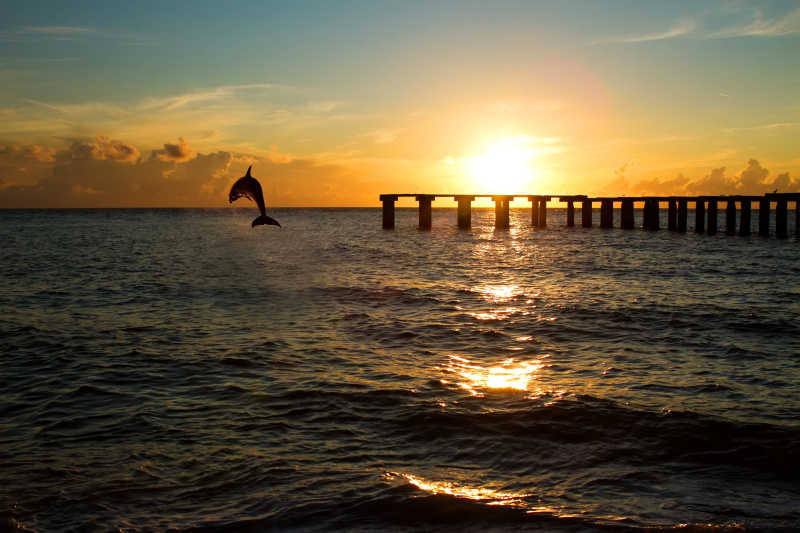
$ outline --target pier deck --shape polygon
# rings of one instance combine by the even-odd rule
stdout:
[[[531,226],[538,228],[547,228],[547,203],[552,200],[566,204],[566,225],[572,228],[575,224],[575,204],[580,203],[582,228],[593,226],[592,210],[595,203],[600,203],[600,228],[613,228],[613,212],[615,203],[620,205],[620,228],[632,230],[635,226],[634,212],[635,204],[642,204],[642,228],[657,231],[660,227],[660,211],[662,202],[667,204],[667,226],[670,231],[687,232],[689,204],[695,204],[695,232],[713,234],[717,233],[718,204],[725,201],[725,230],[727,234],[750,235],[752,204],[758,202],[758,235],[770,236],[770,211],[775,205],[775,236],[783,238],[788,236],[788,203],[795,202],[795,234],[800,236],[800,192],[790,193],[769,193],[761,196],[745,195],[655,196],[626,197],[620,196],[591,197],[586,195],[538,195],[526,194],[504,195],[476,194],[428,194],[414,193],[380,194],[380,200],[383,206],[383,229],[395,229],[395,203],[402,197],[412,197],[417,200],[419,208],[419,229],[430,230],[432,226],[432,202],[438,198],[453,198],[457,203],[457,226],[462,229],[469,229],[471,225],[471,204],[477,198],[491,198],[495,204],[495,228],[501,230],[510,228],[509,204],[513,199],[526,198],[531,204]]]

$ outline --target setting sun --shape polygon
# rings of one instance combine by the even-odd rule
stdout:
[[[487,191],[507,193],[524,193],[530,188],[534,175],[531,162],[535,154],[528,138],[524,137],[517,138],[504,138],[493,143],[481,155],[467,159],[467,170],[477,187]]]

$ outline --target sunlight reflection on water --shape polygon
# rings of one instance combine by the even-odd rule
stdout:
[[[421,490],[434,495],[443,494],[482,502],[491,505],[521,505],[528,495],[503,492],[483,487],[476,487],[445,481],[436,481],[428,480],[406,473],[387,472],[384,477],[388,480],[393,480],[399,478],[405,479],[409,483]]]
[[[517,285],[490,285],[477,287],[474,290],[484,296],[488,301],[495,302],[503,302],[509,300],[524,293]]]
[[[530,392],[531,381],[535,378],[535,374],[545,365],[539,360],[521,361],[517,362],[513,359],[506,359],[493,366],[485,366],[455,354],[450,354],[447,364],[439,368],[447,375],[452,376],[456,384],[474,396],[483,396],[486,389],[493,389],[497,390],[508,389]],[[444,378],[441,383],[449,383]]]

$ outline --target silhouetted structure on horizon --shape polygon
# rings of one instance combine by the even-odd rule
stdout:
[[[769,193],[762,196],[742,195],[718,196],[709,195],[695,196],[591,197],[583,195],[475,195],[453,194],[383,194],[379,196],[383,206],[383,229],[395,229],[395,204],[400,197],[415,197],[419,207],[419,229],[430,230],[432,226],[432,202],[439,197],[453,198],[457,203],[457,223],[459,228],[468,230],[471,226],[471,203],[477,198],[491,198],[495,203],[495,228],[501,230],[510,228],[509,203],[516,198],[527,198],[531,203],[531,226],[538,228],[547,228],[547,202],[553,199],[566,204],[566,226],[575,227],[575,204],[580,203],[582,227],[593,227],[592,209],[595,203],[600,203],[600,228],[610,228],[614,227],[614,204],[620,204],[620,228],[632,229],[636,226],[634,214],[636,203],[642,204],[642,228],[650,230],[660,230],[660,211],[662,203],[667,203],[667,226],[669,230],[685,233],[688,229],[689,204],[694,204],[695,218],[694,232],[711,234],[717,233],[718,206],[720,202],[726,202],[725,221],[726,234],[749,235],[751,231],[752,207],[753,202],[758,202],[758,235],[770,236],[770,220],[772,204],[775,204],[775,235],[780,238],[788,237],[788,202],[795,202],[795,234],[800,236],[800,192],[792,193]],[[739,223],[737,232],[737,210]]]

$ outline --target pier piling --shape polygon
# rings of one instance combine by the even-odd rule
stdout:
[[[684,198],[678,200],[677,225],[677,231],[686,233],[687,230],[688,212],[688,201]]]
[[[761,236],[769,236],[770,207],[770,201],[765,198],[759,200],[759,229],[758,234]]]
[[[710,236],[716,234],[717,230],[718,204],[716,198],[711,198],[708,200],[707,221],[707,232]]]
[[[539,196],[530,196],[528,198],[531,203],[531,227],[538,227],[539,223],[539,204],[538,206]]]
[[[697,199],[695,202],[695,233],[703,233],[705,230],[705,202],[701,199]]]
[[[572,200],[567,200],[567,219],[566,223],[567,227],[574,227],[575,224],[574,219],[574,204]]]
[[[736,208],[735,201],[730,197],[726,199],[726,235],[735,235],[736,231]]]
[[[509,209],[509,199],[512,197],[506,196],[496,196],[492,198],[495,203],[495,230],[505,230],[510,228]]]
[[[459,229],[471,229],[471,203],[475,198],[474,196],[458,195],[454,197],[458,204],[457,213],[457,223]]]
[[[629,199],[623,199],[621,202],[621,229],[634,229],[634,201]]]
[[[742,198],[740,206],[740,218],[739,235],[744,236],[750,235],[751,231],[751,199]]]
[[[674,232],[677,228],[677,201],[670,199],[668,202],[668,229]]]
[[[539,202],[539,228],[547,228],[547,202],[551,197],[540,197]]]
[[[608,199],[603,199],[601,202],[601,217],[600,228],[613,228],[613,201]]]
[[[650,230],[660,230],[659,209],[659,201],[656,199],[650,198],[645,200],[643,228]]]
[[[380,195],[380,199],[382,203],[383,207],[382,213],[383,217],[382,225],[383,229],[394,229],[395,225],[395,203],[398,198],[396,195]]]
[[[419,205],[419,230],[430,230],[432,226],[432,209],[431,205],[435,195],[417,195],[416,199]]]
[[[787,231],[787,212],[788,204],[787,200],[781,198],[776,201],[776,236],[780,238],[784,238],[788,236]]]
[[[582,211],[582,227],[587,228],[592,227],[592,201],[587,198],[583,199],[581,211]]]

